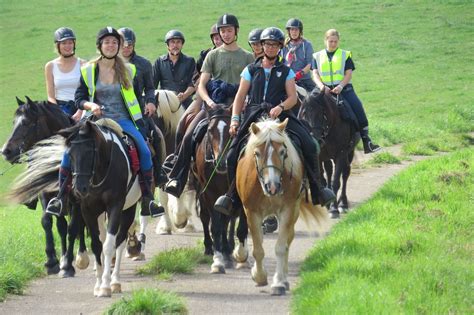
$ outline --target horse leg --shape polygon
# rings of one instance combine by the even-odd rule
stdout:
[[[233,246],[232,244],[232,248],[230,244],[230,239],[233,239],[235,233],[231,230],[232,226],[236,227],[235,226],[235,225],[236,224],[232,225],[231,220],[229,216],[221,216],[222,222],[223,220],[222,243],[222,252],[224,257],[225,267],[226,268],[233,268],[233,261],[231,256],[232,254]],[[232,236],[228,236],[228,234],[230,235]]]
[[[204,253],[206,255],[213,255],[213,243],[212,238],[211,238],[209,229],[210,223],[210,216],[208,212],[206,211],[201,211],[200,214],[200,218],[202,223],[204,236],[204,248],[205,246]]]
[[[128,231],[134,220],[135,214],[136,204],[128,209],[124,210],[121,216],[121,221],[119,230],[117,234],[116,243],[116,259],[114,268],[111,277],[111,287],[112,293],[121,293],[120,273],[120,269],[123,251],[125,247],[127,235]]]
[[[45,251],[47,258],[47,262],[43,265],[47,268],[47,275],[56,274],[60,272],[59,262],[57,258],[56,253],[54,242],[54,238],[53,234],[52,229],[53,220],[51,215],[44,212],[41,221],[45,234],[46,246]]]
[[[326,178],[328,187],[330,189],[332,189],[332,183],[333,169],[333,165],[332,160],[328,160],[323,162],[324,164],[324,170],[326,174]],[[322,168],[321,171],[323,172]],[[321,177],[324,178],[324,176]]]
[[[146,237],[146,233],[145,235],[147,224],[148,226],[148,216],[142,215],[141,214],[139,219],[140,223],[140,226],[139,233],[137,238],[140,243],[140,251],[139,255],[132,258],[133,261],[140,261],[145,260],[145,255]],[[133,224],[133,219],[132,222]]]
[[[171,235],[171,226],[172,224],[170,218],[170,210],[169,206],[170,202],[170,196],[160,188],[158,191],[159,191],[159,199],[165,210],[165,211],[164,215],[160,218],[155,230],[155,233],[161,235]]]
[[[255,259],[255,263],[251,270],[251,274],[252,278],[257,284],[257,286],[264,286],[268,284],[267,277],[267,273],[263,266],[264,250],[262,245],[263,241],[263,235],[262,224],[263,218],[261,214],[252,212],[245,210],[247,214],[248,219],[248,223],[253,243],[253,255]]]
[[[289,288],[289,283],[287,279],[288,269],[288,258],[289,248],[294,237],[294,225],[296,222],[297,217],[296,216],[297,210],[290,211],[288,208],[286,211],[282,211],[279,216],[280,228],[278,234],[278,238],[275,247],[276,261],[277,259],[276,269],[271,287],[272,289],[271,295],[284,295]]]
[[[56,219],[56,226],[60,237],[61,245],[60,269],[64,269],[66,267],[67,263],[67,256],[66,258],[67,250],[67,242],[68,224],[66,220],[65,216],[61,215]]]
[[[84,220],[90,232],[91,242],[91,249],[94,254],[95,258],[95,266],[96,282],[94,288],[94,296],[99,296],[100,292],[101,281],[103,272],[103,268],[101,259],[102,251],[102,243],[100,239],[98,217],[91,215],[83,209],[84,216]]]
[[[340,158],[340,157],[336,159],[335,164],[335,173],[333,177],[332,188],[335,195],[337,196],[340,186],[341,173],[345,164],[345,158]],[[335,219],[339,218],[340,216],[338,208],[338,204],[337,199],[335,202],[331,204],[329,212],[330,212],[330,218]]]
[[[71,219],[67,228],[68,244],[66,255],[65,265],[61,268],[62,270],[62,277],[65,278],[70,277],[74,277],[75,273],[75,270],[72,264],[74,257],[74,245],[78,232],[78,226],[77,219],[78,215],[77,213],[77,209],[74,209],[72,203],[69,203],[71,216]]]
[[[244,211],[241,210],[238,227],[237,228],[237,236],[239,240],[238,246],[234,249],[233,256],[237,262],[236,269],[246,268],[249,267],[248,258],[248,253],[247,242],[246,242],[248,234],[248,230],[247,219]]]
[[[77,268],[84,270],[88,267],[90,262],[89,259],[85,242],[85,224],[82,215],[79,203],[77,203],[73,206],[78,208],[75,210],[77,215],[76,220],[78,229],[79,243],[79,248],[76,257],[75,265],[76,263]]]
[[[338,201],[339,207],[338,207],[340,212],[343,213],[347,213],[349,204],[348,206],[347,192],[346,190],[347,186],[347,182],[351,172],[351,166],[349,160],[348,163],[343,167],[342,174],[342,187],[340,197]]]
[[[221,219],[221,215],[219,212],[212,210],[211,213],[211,230],[214,247],[213,263],[211,266],[211,273],[225,273],[224,258],[222,252],[222,242],[223,222]],[[203,204],[205,203],[200,203]]]

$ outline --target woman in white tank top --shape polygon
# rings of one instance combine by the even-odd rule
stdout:
[[[45,74],[47,94],[49,102],[56,104],[69,116],[78,121],[82,115],[82,110],[77,110],[74,101],[74,95],[76,90],[79,85],[80,76],[81,76],[80,68],[84,61],[75,56],[75,42],[76,38],[72,29],[65,27],[61,27],[55,31],[55,44],[58,57],[48,62],[45,66]]]

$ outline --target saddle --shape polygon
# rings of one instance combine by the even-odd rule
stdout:
[[[359,123],[355,114],[350,105],[344,98],[341,94],[336,98],[336,103],[338,107],[339,112],[341,119],[347,122],[353,126],[355,130],[359,130]]]

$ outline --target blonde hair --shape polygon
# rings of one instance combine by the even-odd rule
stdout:
[[[121,84],[120,85],[126,89],[128,89],[132,87],[132,74],[130,68],[126,66],[126,62],[124,60],[120,55],[115,56],[114,71],[115,69],[114,81],[115,81]],[[97,64],[100,60],[104,58],[102,55],[91,61],[89,62]]]
[[[330,29],[326,31],[324,40],[326,40],[331,36],[336,36],[339,40],[340,36],[340,33],[335,29]]]

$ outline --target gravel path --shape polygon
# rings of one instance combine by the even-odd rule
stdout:
[[[56,276],[50,276],[33,281],[23,296],[9,296],[5,302],[0,305],[0,314],[100,314],[112,303],[136,289],[144,287],[155,287],[176,292],[184,297],[190,314],[289,314],[291,293],[281,297],[270,296],[270,286],[256,287],[250,276],[250,269],[236,270],[232,269],[221,275],[209,274],[210,266],[202,265],[191,275],[177,275],[170,281],[157,281],[149,277],[142,277],[135,275],[134,270],[145,262],[134,262],[124,257],[122,275],[122,288],[125,293],[116,295],[111,298],[97,298],[93,297],[94,273],[90,267],[86,270],[77,272],[76,277],[69,279],[61,279]],[[355,166],[349,179],[348,194],[352,208],[364,202],[384,184],[388,179],[420,158],[397,165],[388,165],[376,168],[356,167],[369,157],[358,154],[355,160]],[[295,239],[290,249],[289,266],[289,276],[290,288],[294,288],[298,281],[299,266],[309,251],[323,236],[308,230],[302,221],[297,222]],[[190,233],[180,233],[164,236],[154,234],[155,223],[149,224],[146,252],[150,258],[152,253],[181,246],[195,246],[198,240],[202,239],[202,232]],[[273,233],[265,236],[264,245],[266,256],[264,262],[271,282],[276,263],[274,249],[277,235]],[[389,151],[399,155],[400,147],[391,147]],[[200,221],[195,217],[193,221],[196,227],[200,228]],[[327,223],[328,230],[338,220],[332,220]],[[248,259],[253,264],[253,256]],[[251,240],[248,247],[251,251]]]

